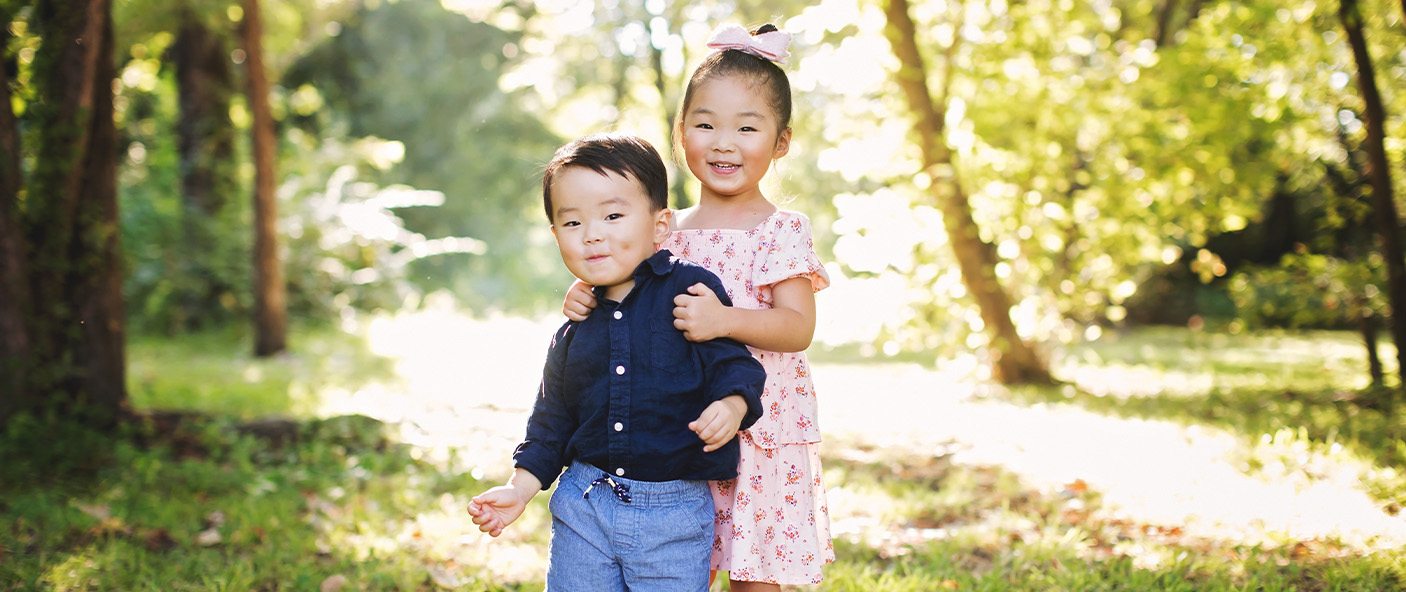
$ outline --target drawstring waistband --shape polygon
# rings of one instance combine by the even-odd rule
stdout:
[[[591,490],[597,485],[608,484],[612,493],[623,503],[631,503],[630,489],[628,485],[616,482],[609,474],[603,474],[602,476],[592,481],[583,493],[583,499],[588,498]]]

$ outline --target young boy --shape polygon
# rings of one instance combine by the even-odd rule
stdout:
[[[548,506],[553,516],[547,583],[548,591],[657,590],[707,590],[715,508],[706,481],[735,478],[738,459],[737,433],[760,418],[764,370],[743,345],[727,339],[691,344],[673,325],[673,298],[702,281],[728,305],[725,288],[713,273],[656,248],[670,233],[666,172],[658,153],[644,139],[606,134],[582,138],[559,149],[542,177],[544,205],[565,265],[579,279],[594,286],[599,305],[584,322],[567,322],[554,335],[524,440],[514,452],[515,470],[507,485],[493,488],[474,498],[468,510],[480,530],[495,536],[521,515],[528,501],[562,475]]]

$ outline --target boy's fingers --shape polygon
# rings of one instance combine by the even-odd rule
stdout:
[[[704,284],[700,282],[692,285],[688,288],[687,292],[696,296],[701,296],[712,293],[711,289]]]

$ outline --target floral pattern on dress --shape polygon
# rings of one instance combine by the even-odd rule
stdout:
[[[748,347],[768,373],[762,397],[764,414],[749,430],[739,433],[741,447],[738,479],[711,483],[716,506],[713,568],[728,571],[731,579],[786,584],[820,584],[823,565],[835,560],[819,456],[820,427],[810,370],[804,353],[771,352]],[[752,229],[676,229],[661,247],[713,271],[721,280],[734,306],[755,309],[773,307],[772,286],[793,277],[807,277],[816,291],[829,286],[829,278],[814,251],[809,220],[801,213],[779,210]]]

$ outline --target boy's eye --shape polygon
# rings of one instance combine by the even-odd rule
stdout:
[[[572,227],[579,226],[580,222],[574,220],[570,220],[562,223],[561,225],[564,227]]]
[[[749,126],[745,126],[741,128],[740,127],[740,131],[747,132],[752,132],[757,131],[756,128]]]
[[[624,215],[619,213],[610,213],[605,218],[606,220],[611,221],[619,219],[624,217]]]

